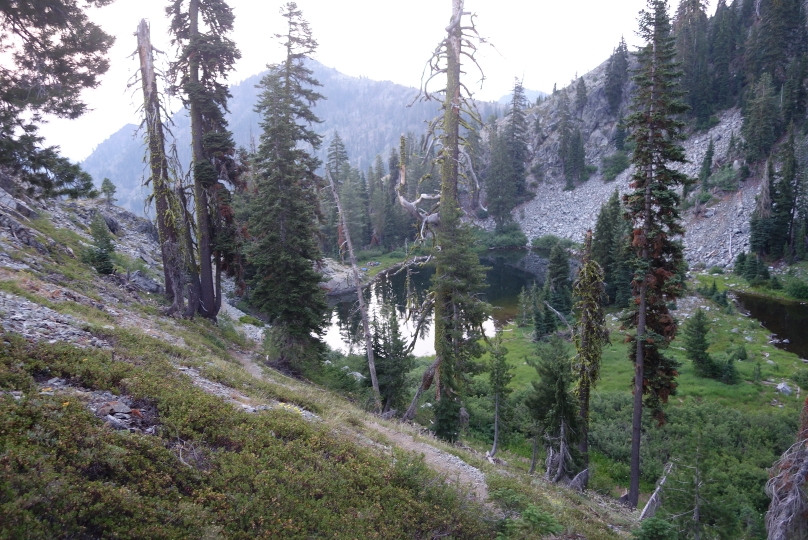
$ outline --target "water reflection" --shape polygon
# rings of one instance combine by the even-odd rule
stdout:
[[[808,358],[808,307],[808,303],[774,298],[742,292],[735,292],[741,307],[749,312],[751,316],[758,320],[781,341],[774,344],[778,347],[796,354],[803,358]]]
[[[493,305],[492,317],[483,325],[487,335],[493,335],[495,328],[508,323],[516,316],[518,305],[518,296],[523,287],[529,288],[534,282],[542,283],[546,269],[546,260],[535,253],[518,251],[501,253],[494,257],[486,257],[482,262],[489,269],[486,274],[487,289],[483,293],[484,299]],[[427,293],[434,268],[415,268],[389,277],[381,278],[364,292],[364,299],[369,308],[371,319],[384,320],[389,316],[390,310],[395,309],[403,337],[411,340],[416,328],[416,321],[408,319],[408,296],[415,305],[420,305]],[[332,299],[331,322],[323,339],[329,346],[344,353],[362,353],[361,320],[355,294]],[[431,316],[423,325],[413,351],[416,356],[434,355],[433,338],[433,322]]]

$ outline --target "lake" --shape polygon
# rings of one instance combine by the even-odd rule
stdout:
[[[492,315],[483,327],[487,335],[493,335],[497,327],[505,325],[516,317],[518,308],[518,296],[522,289],[531,287],[533,283],[543,284],[547,266],[547,254],[523,250],[504,250],[485,254],[481,259],[482,264],[487,267],[486,278],[487,287],[483,292],[483,298],[493,306]],[[420,304],[429,288],[434,269],[430,267],[414,267],[409,274],[409,279],[406,271],[393,276],[380,278],[364,291],[371,318],[386,319],[390,309],[396,310],[402,335],[407,340],[411,340],[415,330],[413,321],[407,320],[407,291]],[[332,309],[331,320],[323,339],[333,349],[346,353],[362,353],[364,345],[361,336],[361,320],[355,294],[330,299]],[[433,325],[431,319],[417,340],[413,352],[417,356],[429,356],[434,354]]]
[[[761,323],[780,340],[788,340],[788,343],[781,342],[775,343],[778,347],[794,353],[803,358],[808,358],[808,303],[794,300],[778,299],[752,293],[734,292],[742,308]]]

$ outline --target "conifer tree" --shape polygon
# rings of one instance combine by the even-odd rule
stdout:
[[[702,162],[699,174],[699,179],[701,183],[702,190],[708,190],[708,180],[711,174],[714,155],[714,144],[712,138],[711,138],[706,152]]]
[[[461,400],[472,360],[483,353],[479,342],[488,307],[478,296],[484,281],[484,272],[472,247],[473,239],[469,226],[461,221],[462,212],[458,196],[461,156],[466,152],[460,130],[461,124],[471,125],[468,119],[476,117],[461,82],[462,59],[474,56],[472,41],[477,34],[473,26],[463,25],[464,0],[451,0],[452,14],[445,39],[440,43],[429,64],[436,72],[446,76],[446,84],[442,88],[442,115],[436,128],[440,145],[437,161],[440,167],[440,199],[439,214],[420,216],[423,226],[430,222],[435,228],[435,241],[438,248],[435,254],[436,268],[432,283],[432,293],[434,301],[435,341],[436,359],[423,376],[422,382],[404,418],[411,418],[414,413],[418,396],[436,380],[439,401],[435,409],[435,431],[438,436],[454,441],[459,434]],[[415,204],[404,200],[399,192],[400,203],[414,209]],[[423,88],[427,98],[432,95],[428,89]]]
[[[322,331],[327,307],[319,284],[320,276],[313,267],[321,256],[316,244],[317,192],[322,180],[315,173],[321,162],[303,147],[319,148],[321,137],[311,128],[318,120],[311,109],[322,96],[314,89],[319,85],[305,63],[317,47],[308,24],[294,2],[289,2],[280,10],[286,24],[286,33],[277,37],[286,51],[286,60],[270,66],[260,85],[261,91],[256,109],[262,117],[262,133],[256,159],[257,187],[253,197],[249,227],[253,240],[249,252],[254,269],[252,304],[268,315],[273,326],[271,338],[277,361],[299,371],[320,352],[320,343],[317,337]]]
[[[114,197],[117,190],[115,185],[107,178],[104,178],[101,187],[101,191],[104,195],[108,203],[112,203],[116,201]]]
[[[527,102],[521,81],[515,79],[511,103],[507,117],[507,123],[503,131],[503,135],[505,140],[511,165],[511,177],[508,183],[515,203],[518,204],[528,199],[526,179],[527,175],[528,145],[529,128],[525,111],[527,106]]]
[[[710,62],[713,66],[711,80],[711,104],[719,110],[731,105],[738,89],[737,78],[733,72],[732,65],[737,55],[737,50],[741,39],[739,30],[740,28],[735,3],[729,7],[725,0],[719,0],[712,21],[712,27],[710,37]]]
[[[199,273],[190,275],[191,285],[199,294],[189,295],[198,300],[198,306],[189,298],[189,315],[195,310],[204,317],[215,319],[221,304],[221,272],[225,266],[235,271],[238,264],[237,248],[228,239],[234,232],[228,185],[239,186],[240,168],[235,159],[235,146],[225,116],[229,94],[226,78],[241,54],[227,35],[233,30],[234,18],[232,10],[224,0],[173,0],[165,11],[169,17],[173,45],[178,48],[178,58],[169,66],[174,85],[173,90],[180,94],[189,113],[191,121],[193,193],[195,208]]]
[[[546,278],[546,287],[548,292],[546,299],[554,309],[565,314],[570,312],[572,308],[572,298],[571,285],[569,277],[569,252],[558,242],[552,248],[549,255],[548,268]]]
[[[572,291],[576,299],[575,309],[578,321],[574,338],[577,354],[573,363],[573,368],[576,374],[576,391],[579,401],[580,431],[579,448],[584,460],[584,468],[588,468],[588,433],[590,402],[590,396],[599,379],[603,345],[609,339],[601,302],[604,292],[604,273],[597,261],[593,257],[592,232],[588,231],[585,241],[582,265]]]
[[[588,101],[587,92],[587,88],[583,77],[579,77],[576,84],[575,109],[579,115],[581,114]]]
[[[58,147],[43,145],[44,138],[38,134],[38,126],[46,115],[70,119],[78,118],[89,109],[81,95],[84,89],[95,88],[110,65],[105,55],[115,40],[87,17],[87,8],[105,6],[113,0],[51,0],[46,2],[0,2],[0,48],[3,58],[0,70],[0,165],[30,184],[42,189],[42,195],[49,197],[64,195],[75,197],[90,195],[94,191],[92,178],[79,167],[60,155]]]
[[[627,121],[636,147],[632,158],[635,168],[631,186],[634,190],[625,196],[626,214],[633,227],[632,247],[636,255],[635,275],[632,285],[637,307],[628,322],[637,328],[630,349],[635,364],[632,433],[631,476],[627,502],[635,508],[639,495],[640,465],[640,445],[643,400],[660,423],[664,421],[662,405],[675,390],[676,362],[662,353],[676,333],[676,323],[668,312],[667,302],[681,294],[676,277],[682,264],[682,248],[677,239],[683,232],[678,211],[679,199],[676,188],[686,182],[686,176],[670,168],[668,163],[685,162],[684,152],[681,146],[683,123],[676,118],[688,109],[681,101],[677,81],[679,74],[676,69],[675,52],[665,0],[648,0],[647,8],[640,13],[639,34],[647,43],[638,52],[639,68],[635,76],[637,90],[633,103],[633,112]]]
[[[715,377],[717,374],[714,362],[707,350],[710,344],[707,340],[707,336],[709,329],[709,325],[706,314],[700,307],[685,325],[684,334],[684,344],[687,357],[692,361],[697,375],[704,377]]]
[[[765,72],[750,91],[751,95],[746,104],[742,133],[746,142],[746,151],[747,159],[752,163],[766,158],[778,137],[779,131],[779,113],[771,76]]]
[[[618,114],[623,95],[623,89],[625,84],[628,80],[628,59],[629,61],[628,49],[625,41],[623,37],[609,59],[606,72],[605,90],[611,113]]]
[[[415,358],[408,350],[407,344],[400,331],[396,310],[392,309],[387,320],[381,323],[374,321],[373,342],[373,350],[380,394],[383,404],[383,412],[394,410],[401,410],[406,404],[406,393],[408,386],[408,375],[414,366]]]
[[[676,39],[677,60],[681,63],[682,75],[681,85],[686,94],[686,100],[690,107],[690,112],[700,124],[705,125],[711,112],[709,101],[708,48],[708,21],[706,13],[704,0],[681,0],[674,19],[673,28]]]
[[[572,471],[572,448],[579,436],[579,412],[578,403],[572,390],[572,371],[569,357],[564,342],[557,336],[551,339],[549,343],[540,345],[538,351],[539,359],[531,362],[540,379],[532,382],[532,389],[526,400],[526,405],[531,415],[541,428],[535,437],[543,436],[548,450],[546,477],[549,481],[557,482]]]
[[[513,377],[513,367],[507,361],[508,349],[503,346],[502,332],[497,332],[489,347],[490,358],[488,368],[492,396],[494,403],[494,438],[490,456],[494,456],[497,450],[500,436],[503,411],[507,405],[507,396],[513,391],[508,386]]]

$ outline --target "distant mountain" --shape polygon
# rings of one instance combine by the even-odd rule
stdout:
[[[339,132],[354,166],[366,171],[379,154],[386,164],[391,149],[397,148],[400,135],[409,132],[419,135],[425,131],[425,122],[437,116],[440,104],[436,102],[413,102],[418,90],[386,81],[379,81],[347,76],[334,69],[312,61],[310,65],[315,77],[323,86],[319,90],[327,99],[320,101],[313,111],[323,121],[314,128],[323,136],[323,144],[319,154],[320,159],[325,159],[328,146],[335,132]],[[100,184],[103,178],[109,178],[117,187],[118,204],[138,214],[144,213],[144,201],[151,189],[142,186],[143,178],[148,176],[144,155],[145,149],[142,137],[136,136],[137,127],[130,124],[123,127],[98,146],[95,151],[80,164]],[[237,145],[249,148],[252,137],[257,143],[260,133],[260,119],[254,108],[259,91],[256,86],[264,74],[258,74],[232,87],[229,120]],[[177,151],[181,164],[187,169],[190,159],[190,139],[189,118],[184,110],[174,115],[172,131],[176,139]],[[481,117],[486,118],[495,113],[499,107],[492,103],[479,103]]]

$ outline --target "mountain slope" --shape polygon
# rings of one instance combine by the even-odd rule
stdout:
[[[258,329],[235,319],[240,314],[228,305],[217,326],[205,320],[182,320],[161,316],[162,300],[148,292],[160,276],[157,245],[145,220],[101,201],[21,201],[4,192],[0,200],[0,320],[3,330],[0,364],[0,537],[237,538],[255,537],[312,538],[493,538],[506,516],[530,537],[530,523],[521,519],[512,501],[564,527],[567,533],[592,540],[626,538],[633,522],[629,511],[526,475],[518,457],[502,452],[513,465],[489,463],[481,452],[442,443],[412,426],[389,422],[363,411],[340,396],[261,366],[260,346],[247,338]],[[88,224],[99,212],[116,232],[117,275],[101,276],[79,258],[89,241]]]
[[[323,122],[314,127],[323,137],[323,144],[318,154],[321,159],[325,159],[328,146],[335,132],[339,132],[353,165],[365,172],[379,154],[386,164],[391,149],[397,149],[400,135],[411,132],[418,136],[425,131],[426,121],[435,117],[440,106],[438,102],[414,101],[419,91],[395,83],[348,76],[313,61],[309,64],[322,87],[318,89],[326,98],[316,105],[314,112]],[[118,189],[117,196],[119,204],[133,212],[143,212],[143,201],[150,190],[141,186],[144,177],[147,173],[143,158],[145,148],[143,142],[135,134],[137,126],[127,125],[120,129],[97,147],[81,165],[99,185],[103,178],[110,178]],[[229,122],[236,144],[249,149],[253,142],[257,144],[261,132],[259,115],[253,111],[259,91],[256,87],[263,75],[259,74],[231,87],[232,98],[229,102]],[[182,166],[187,169],[190,158],[190,139],[189,120],[184,110],[173,115],[172,132],[176,140],[177,153]],[[481,112],[485,118],[495,110],[496,105],[480,103]]]

